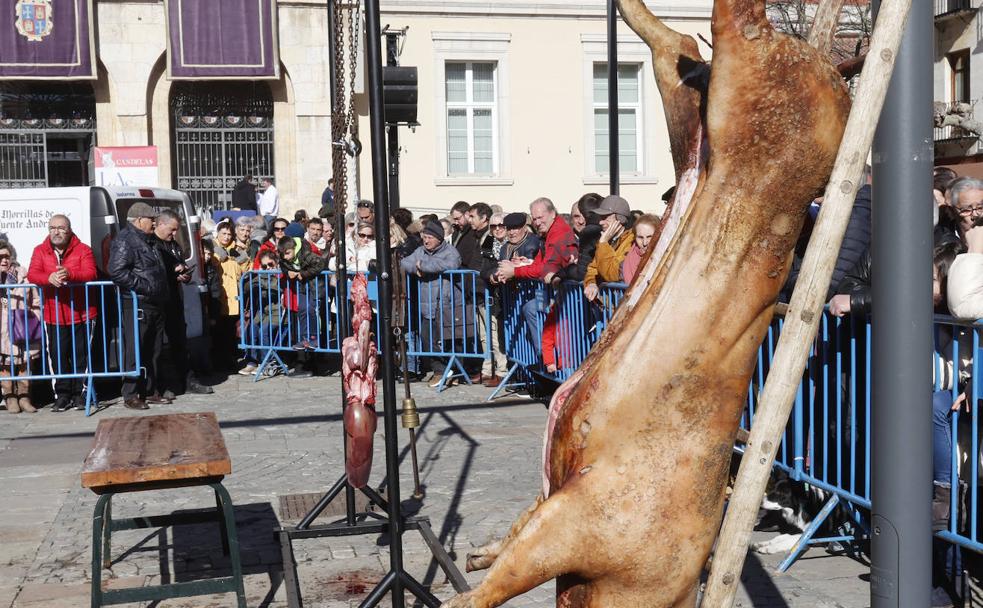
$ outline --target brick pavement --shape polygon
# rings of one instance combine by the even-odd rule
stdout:
[[[324,491],[343,471],[338,377],[303,379],[272,378],[255,383],[237,375],[217,386],[215,395],[183,397],[170,406],[157,406],[146,413],[216,410],[234,465],[225,485],[234,499],[249,606],[279,607],[287,605],[279,577],[280,552],[271,531],[281,523],[279,496]],[[101,417],[138,415],[117,405],[86,419],[78,412],[9,415],[0,411],[0,479],[5,495],[0,523],[0,608],[58,608],[87,606],[90,575],[91,518],[96,496],[80,487],[78,474],[96,424]],[[422,483],[427,491],[420,513],[429,516],[435,532],[461,568],[467,551],[506,531],[513,519],[532,501],[540,484],[539,466],[545,409],[541,403],[518,397],[485,404],[489,389],[459,386],[438,394],[424,384],[413,385],[423,423],[418,433]],[[750,556],[737,606],[749,608],[868,606],[867,568],[845,557],[833,557],[814,548],[785,575],[773,574],[781,556]],[[103,575],[112,587],[190,580],[224,574],[228,567],[214,525],[172,527],[164,532],[141,530],[116,533],[113,538],[113,567]],[[355,607],[389,566],[385,540],[373,536],[297,541],[295,548],[306,607]],[[198,488],[159,493],[123,494],[114,499],[114,515],[122,517],[213,506],[208,489]],[[404,540],[406,568],[442,599],[453,593],[417,533],[408,531]],[[508,603],[515,608],[552,606],[553,583],[548,583]],[[164,601],[159,606],[232,606],[232,595]],[[372,484],[379,484],[384,473],[380,422]],[[401,470],[401,493],[405,500],[413,490],[408,456]],[[408,436],[401,429],[399,438],[405,455]],[[466,577],[474,585],[483,575],[474,572]]]

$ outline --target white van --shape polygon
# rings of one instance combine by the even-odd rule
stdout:
[[[136,202],[144,202],[158,210],[168,209],[177,213],[182,219],[182,228],[175,237],[187,257],[187,263],[194,268],[194,280],[184,286],[184,304],[188,338],[202,336],[203,327],[201,295],[204,291],[203,270],[201,266],[201,252],[198,237],[200,221],[187,194],[174,190],[152,187],[80,187],[0,190],[0,236],[4,236],[15,248],[21,265],[28,266],[33,249],[47,237],[47,223],[52,215],[61,214],[68,216],[74,233],[92,248],[100,274],[104,277],[110,242],[125,223],[127,210]]]

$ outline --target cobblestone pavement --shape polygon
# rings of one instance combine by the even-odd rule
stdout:
[[[256,382],[236,375],[216,387],[215,395],[182,397],[172,405],[153,407],[148,414],[215,410],[220,421],[234,467],[224,482],[235,503],[249,606],[286,606],[285,590],[279,582],[280,551],[271,531],[285,521],[280,510],[280,496],[325,491],[342,473],[339,377],[303,379],[274,378]],[[97,422],[105,417],[137,415],[116,404],[87,419],[79,412],[8,415],[0,410],[0,483],[3,493],[0,527],[0,607],[53,608],[89,606],[91,519],[96,496],[79,486],[79,472]],[[435,533],[462,569],[467,550],[505,532],[514,518],[532,501],[540,484],[541,443],[546,411],[542,403],[516,396],[485,404],[489,389],[457,386],[438,394],[420,382],[413,387],[423,421],[418,433],[421,481],[426,495],[419,513],[430,518]],[[749,556],[737,605],[743,608],[869,606],[866,567],[846,557],[834,557],[814,547],[785,575],[774,574],[781,556]],[[207,578],[229,572],[214,523],[165,529],[120,532],[113,534],[113,567],[102,574],[112,588]],[[296,541],[295,548],[305,606],[335,608],[356,606],[388,568],[387,540],[376,536]],[[204,487],[116,496],[113,516],[149,515],[215,505],[211,493]],[[442,599],[454,594],[417,532],[409,531],[404,540],[406,569]],[[552,581],[508,603],[510,607],[552,606]],[[158,606],[233,606],[231,594],[163,601]],[[404,459],[399,486],[404,500],[413,491],[406,432],[399,430]],[[372,484],[378,485],[384,476],[380,419]],[[466,575],[472,585],[481,580],[481,572]],[[756,532],[756,541],[769,537]]]

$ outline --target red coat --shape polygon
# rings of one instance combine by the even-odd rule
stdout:
[[[557,215],[547,233],[538,253],[530,265],[515,268],[515,277],[519,279],[531,279],[542,280],[549,274],[554,274],[564,267],[576,262],[578,252],[576,238],[572,229],[563,218]]]
[[[49,237],[34,249],[28,273],[28,281],[42,287],[44,310],[44,321],[49,324],[70,325],[94,319],[98,316],[95,305],[97,297],[90,296],[88,309],[86,309],[86,289],[80,286],[55,288],[48,283],[50,274],[56,271],[59,264],[58,258]],[[97,275],[95,261],[91,248],[82,242],[73,233],[60,263],[68,272],[68,283],[83,283],[94,281]]]

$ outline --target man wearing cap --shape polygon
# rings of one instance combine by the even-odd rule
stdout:
[[[618,282],[622,280],[620,268],[634,241],[634,231],[628,227],[631,210],[626,200],[616,195],[610,195],[602,200],[601,205],[594,213],[601,217],[600,224],[603,231],[598,242],[594,258],[588,267],[584,280],[584,295],[590,301],[597,299],[599,282]]]
[[[536,255],[539,249],[541,240],[537,235],[531,233],[527,227],[527,214],[519,212],[507,214],[503,219],[503,223],[506,229],[506,243],[500,248],[499,261],[508,261],[517,258],[532,260]],[[496,264],[495,276],[491,277],[493,282],[504,282],[497,274],[498,268]]]
[[[147,403],[170,403],[157,394],[158,363],[162,348],[165,322],[164,309],[168,300],[167,270],[159,251],[154,244],[154,230],[157,213],[151,206],[143,202],[137,202],[131,206],[127,214],[128,224],[111,243],[107,271],[112,281],[120,288],[123,295],[124,366],[128,371],[136,368],[135,338],[133,331],[136,322],[140,340],[141,365],[146,369],[147,377],[124,377],[122,388],[123,404],[130,409],[148,409]],[[130,291],[135,292],[140,313],[136,315],[128,296]]]

